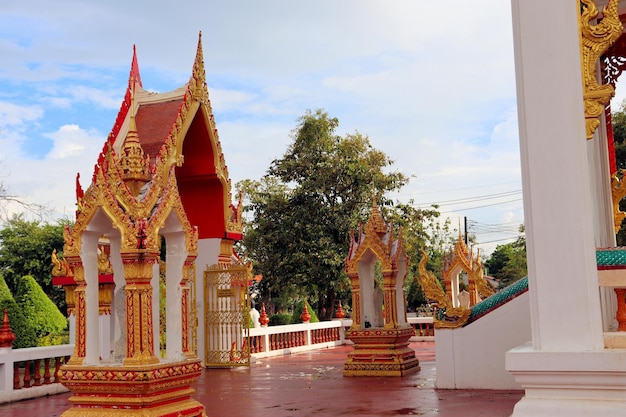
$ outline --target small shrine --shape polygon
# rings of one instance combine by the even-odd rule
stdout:
[[[65,417],[114,415],[161,416],[206,416],[204,405],[193,399],[191,383],[200,377],[203,365],[197,354],[207,342],[202,327],[198,336],[197,322],[205,323],[197,310],[203,299],[194,288],[197,276],[204,277],[204,270],[196,272],[195,264],[216,265],[227,271],[233,261],[232,246],[241,236],[241,217],[239,209],[230,204],[230,183],[218,140],[207,91],[201,44],[199,40],[192,75],[187,85],[170,93],[152,93],[143,90],[135,53],[132,62],[127,93],[112,131],[99,156],[88,188],[83,190],[78,176],[76,182],[77,208],[75,225],[65,228],[63,258],[53,254],[55,283],[65,287],[75,344],[74,354],[59,372],[61,382],[74,393],[69,400],[74,406],[64,413]],[[165,311],[160,318],[159,301],[162,297]]]
[[[433,310],[434,328],[455,328],[463,326],[467,323],[470,317],[472,307],[495,293],[493,288],[484,277],[483,266],[479,252],[475,255],[466,245],[460,233],[453,249],[444,254],[444,261],[442,274],[444,289],[435,275],[425,267],[428,261],[428,254],[422,249],[422,258],[418,267],[418,278],[425,296]],[[465,289],[461,289],[462,283]]]
[[[482,261],[479,252],[475,255],[467,246],[460,233],[453,249],[445,253],[443,265],[442,276],[446,291],[453,307],[462,307],[469,308],[486,298],[494,294],[494,290],[484,278]],[[462,283],[466,289],[461,290]]]
[[[405,252],[401,232],[396,240],[390,224],[386,225],[374,202],[371,215],[364,229],[360,226],[357,237],[351,232],[351,244],[346,262],[346,269],[352,285],[353,324],[345,336],[354,343],[354,350],[349,353],[344,368],[344,376],[403,376],[419,370],[419,361],[413,350],[408,347],[409,340],[414,334],[413,327],[408,323],[406,315],[406,303],[403,285],[408,269],[408,259]]]

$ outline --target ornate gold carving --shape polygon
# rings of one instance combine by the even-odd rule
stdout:
[[[99,249],[98,258],[98,273],[101,274],[113,274],[113,270],[109,257],[105,251],[101,249]]]
[[[437,308],[444,308],[448,306],[449,300],[439,283],[439,281],[434,274],[425,268],[429,258],[427,253],[422,248],[421,252],[423,256],[418,265],[419,276],[419,282],[426,298],[431,305]]]
[[[120,158],[121,171],[121,176],[124,181],[130,190],[133,196],[138,196],[143,186],[151,180],[150,165],[149,163],[150,157],[144,154],[138,135],[136,126],[134,110],[134,88],[131,93],[130,126],[125,140]]]
[[[618,172],[614,173],[611,177],[611,191],[613,211],[614,221],[614,232],[617,234],[621,227],[622,222],[626,217],[626,213],[620,210],[619,206],[620,202],[626,195],[626,185],[624,182],[624,177],[626,174],[626,170],[621,170],[622,179],[618,178]]]
[[[53,262],[52,276],[57,277],[72,276],[73,274],[70,267],[68,262],[64,260],[61,260],[58,258],[56,249],[54,249],[52,253],[52,264]]]
[[[204,406],[188,397],[195,391],[189,385],[201,375],[202,369],[199,359],[164,364],[147,365],[139,367],[99,366],[87,367],[67,365],[63,366],[59,373],[62,383],[80,395],[69,397],[74,407],[64,413],[63,416],[118,416],[135,415],[144,417],[169,415],[204,416]]]
[[[583,85],[583,94],[586,124],[586,137],[590,140],[600,123],[599,119],[603,112],[606,105],[614,95],[614,87],[609,84],[598,85],[596,70],[597,61],[612,43],[618,39],[623,30],[618,11],[619,0],[610,0],[603,10],[602,19],[596,24],[591,24],[598,16],[599,12],[593,0],[581,0],[580,33],[581,57]]]
[[[476,259],[472,272],[472,276],[474,281],[476,285],[476,290],[481,299],[484,299],[494,294],[495,292],[493,288],[487,281],[484,277],[483,266],[482,261],[478,253]]]
[[[426,265],[428,261],[428,254],[422,249],[422,258],[418,266],[419,276],[419,281],[425,296],[431,305],[435,310],[434,323],[435,328],[454,328],[461,327],[468,321],[471,314],[471,310],[464,307],[453,308],[451,300],[446,295],[440,285],[438,280],[434,274],[426,269]]]
[[[98,290],[99,314],[111,314],[111,305],[113,297],[113,291],[116,284],[110,283],[100,283]]]

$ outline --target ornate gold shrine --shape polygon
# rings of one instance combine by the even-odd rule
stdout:
[[[69,398],[74,406],[64,413],[64,417],[139,416],[206,416],[204,405],[191,398],[194,391],[189,385],[201,375],[203,365],[193,350],[193,300],[190,293],[193,287],[195,260],[198,254],[198,228],[191,224],[181,198],[176,170],[183,165],[182,142],[186,130],[195,129],[198,123],[213,126],[212,116],[197,109],[208,106],[201,42],[199,41],[195,64],[176,121],[164,143],[156,148],[156,155],[146,155],[136,123],[135,95],[143,92],[134,55],[127,95],[129,106],[124,108],[97,161],[90,186],[84,192],[77,178],[77,210],[75,226],[65,228],[63,259],[58,265],[59,273],[64,269],[75,283],[73,310],[76,322],[75,349],[71,358],[59,371],[61,382],[75,394]],[[117,330],[114,351],[106,360],[100,351],[98,285],[99,266],[104,261],[98,254],[98,243],[103,236],[110,241],[110,260],[115,284],[112,305]],[[159,269],[162,239],[166,242],[165,251],[166,340],[164,353],[157,356],[159,327],[158,316],[154,317],[153,300],[158,297]],[[229,207],[210,208],[225,219],[226,235],[241,225],[236,209],[232,216]],[[123,141],[115,141],[122,125],[127,132]],[[184,115],[192,111],[197,112],[193,122],[186,120]],[[194,186],[187,174],[186,187]],[[230,188],[224,187],[224,192],[229,193]]]
[[[434,328],[455,328],[463,326],[469,319],[471,314],[471,307],[486,298],[494,294],[494,290],[484,277],[482,261],[479,253],[475,256],[467,247],[460,234],[456,244],[452,251],[444,255],[443,280],[445,291],[434,274],[425,268],[428,261],[428,254],[422,249],[422,258],[418,266],[419,276],[419,281],[425,296],[434,311]],[[461,274],[465,274],[467,279],[467,290],[459,291]]]
[[[419,361],[413,350],[408,347],[409,340],[415,333],[406,318],[406,304],[403,285],[408,266],[408,259],[405,252],[401,231],[395,240],[391,225],[387,226],[384,222],[375,203],[371,215],[364,229],[360,227],[357,237],[351,232],[351,245],[345,264],[352,287],[353,325],[346,333],[346,337],[354,343],[354,350],[349,353],[344,368],[344,376],[403,376],[419,370]],[[377,271],[377,264],[380,265],[380,277]]]
[[[443,281],[445,285],[447,293],[453,307],[462,307],[469,308],[486,298],[494,294],[493,288],[488,284],[484,278],[482,261],[478,252],[474,257],[473,252],[468,248],[460,233],[456,244],[452,251],[444,254],[444,260],[442,274]],[[467,279],[467,285],[466,294],[460,291],[461,282],[460,280],[462,274]],[[467,296],[464,301],[463,296]]]

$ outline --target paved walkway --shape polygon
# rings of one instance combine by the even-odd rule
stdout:
[[[343,377],[343,365],[352,346],[345,346],[280,357],[257,360],[250,368],[208,369],[195,385],[196,393],[193,397],[205,404],[209,417],[244,417],[269,416],[273,417],[398,416],[410,415],[430,417],[507,417],[511,415],[514,405],[524,393],[520,391],[461,390],[438,390],[434,388],[435,377],[434,342],[412,342],[412,346],[420,360],[421,371],[405,377]],[[9,404],[0,405],[0,417],[49,417],[60,416],[69,406],[69,393]]]

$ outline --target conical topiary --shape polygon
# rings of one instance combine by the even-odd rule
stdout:
[[[292,316],[292,324],[302,323],[301,315],[302,315],[304,302],[306,302],[308,312],[310,316],[309,323],[319,322],[317,315],[314,310],[307,301],[301,300],[296,303]]]
[[[32,276],[23,276],[19,282],[16,301],[22,310],[26,319],[32,326],[39,341],[41,341],[48,336],[53,336],[59,334],[67,328],[67,321],[56,305],[52,302]]]
[[[37,338],[34,329],[26,319],[10,291],[3,277],[0,275],[0,311],[4,311],[5,307],[8,311],[9,322],[13,331],[16,335],[16,339],[13,343],[13,349],[32,347],[37,347]]]

